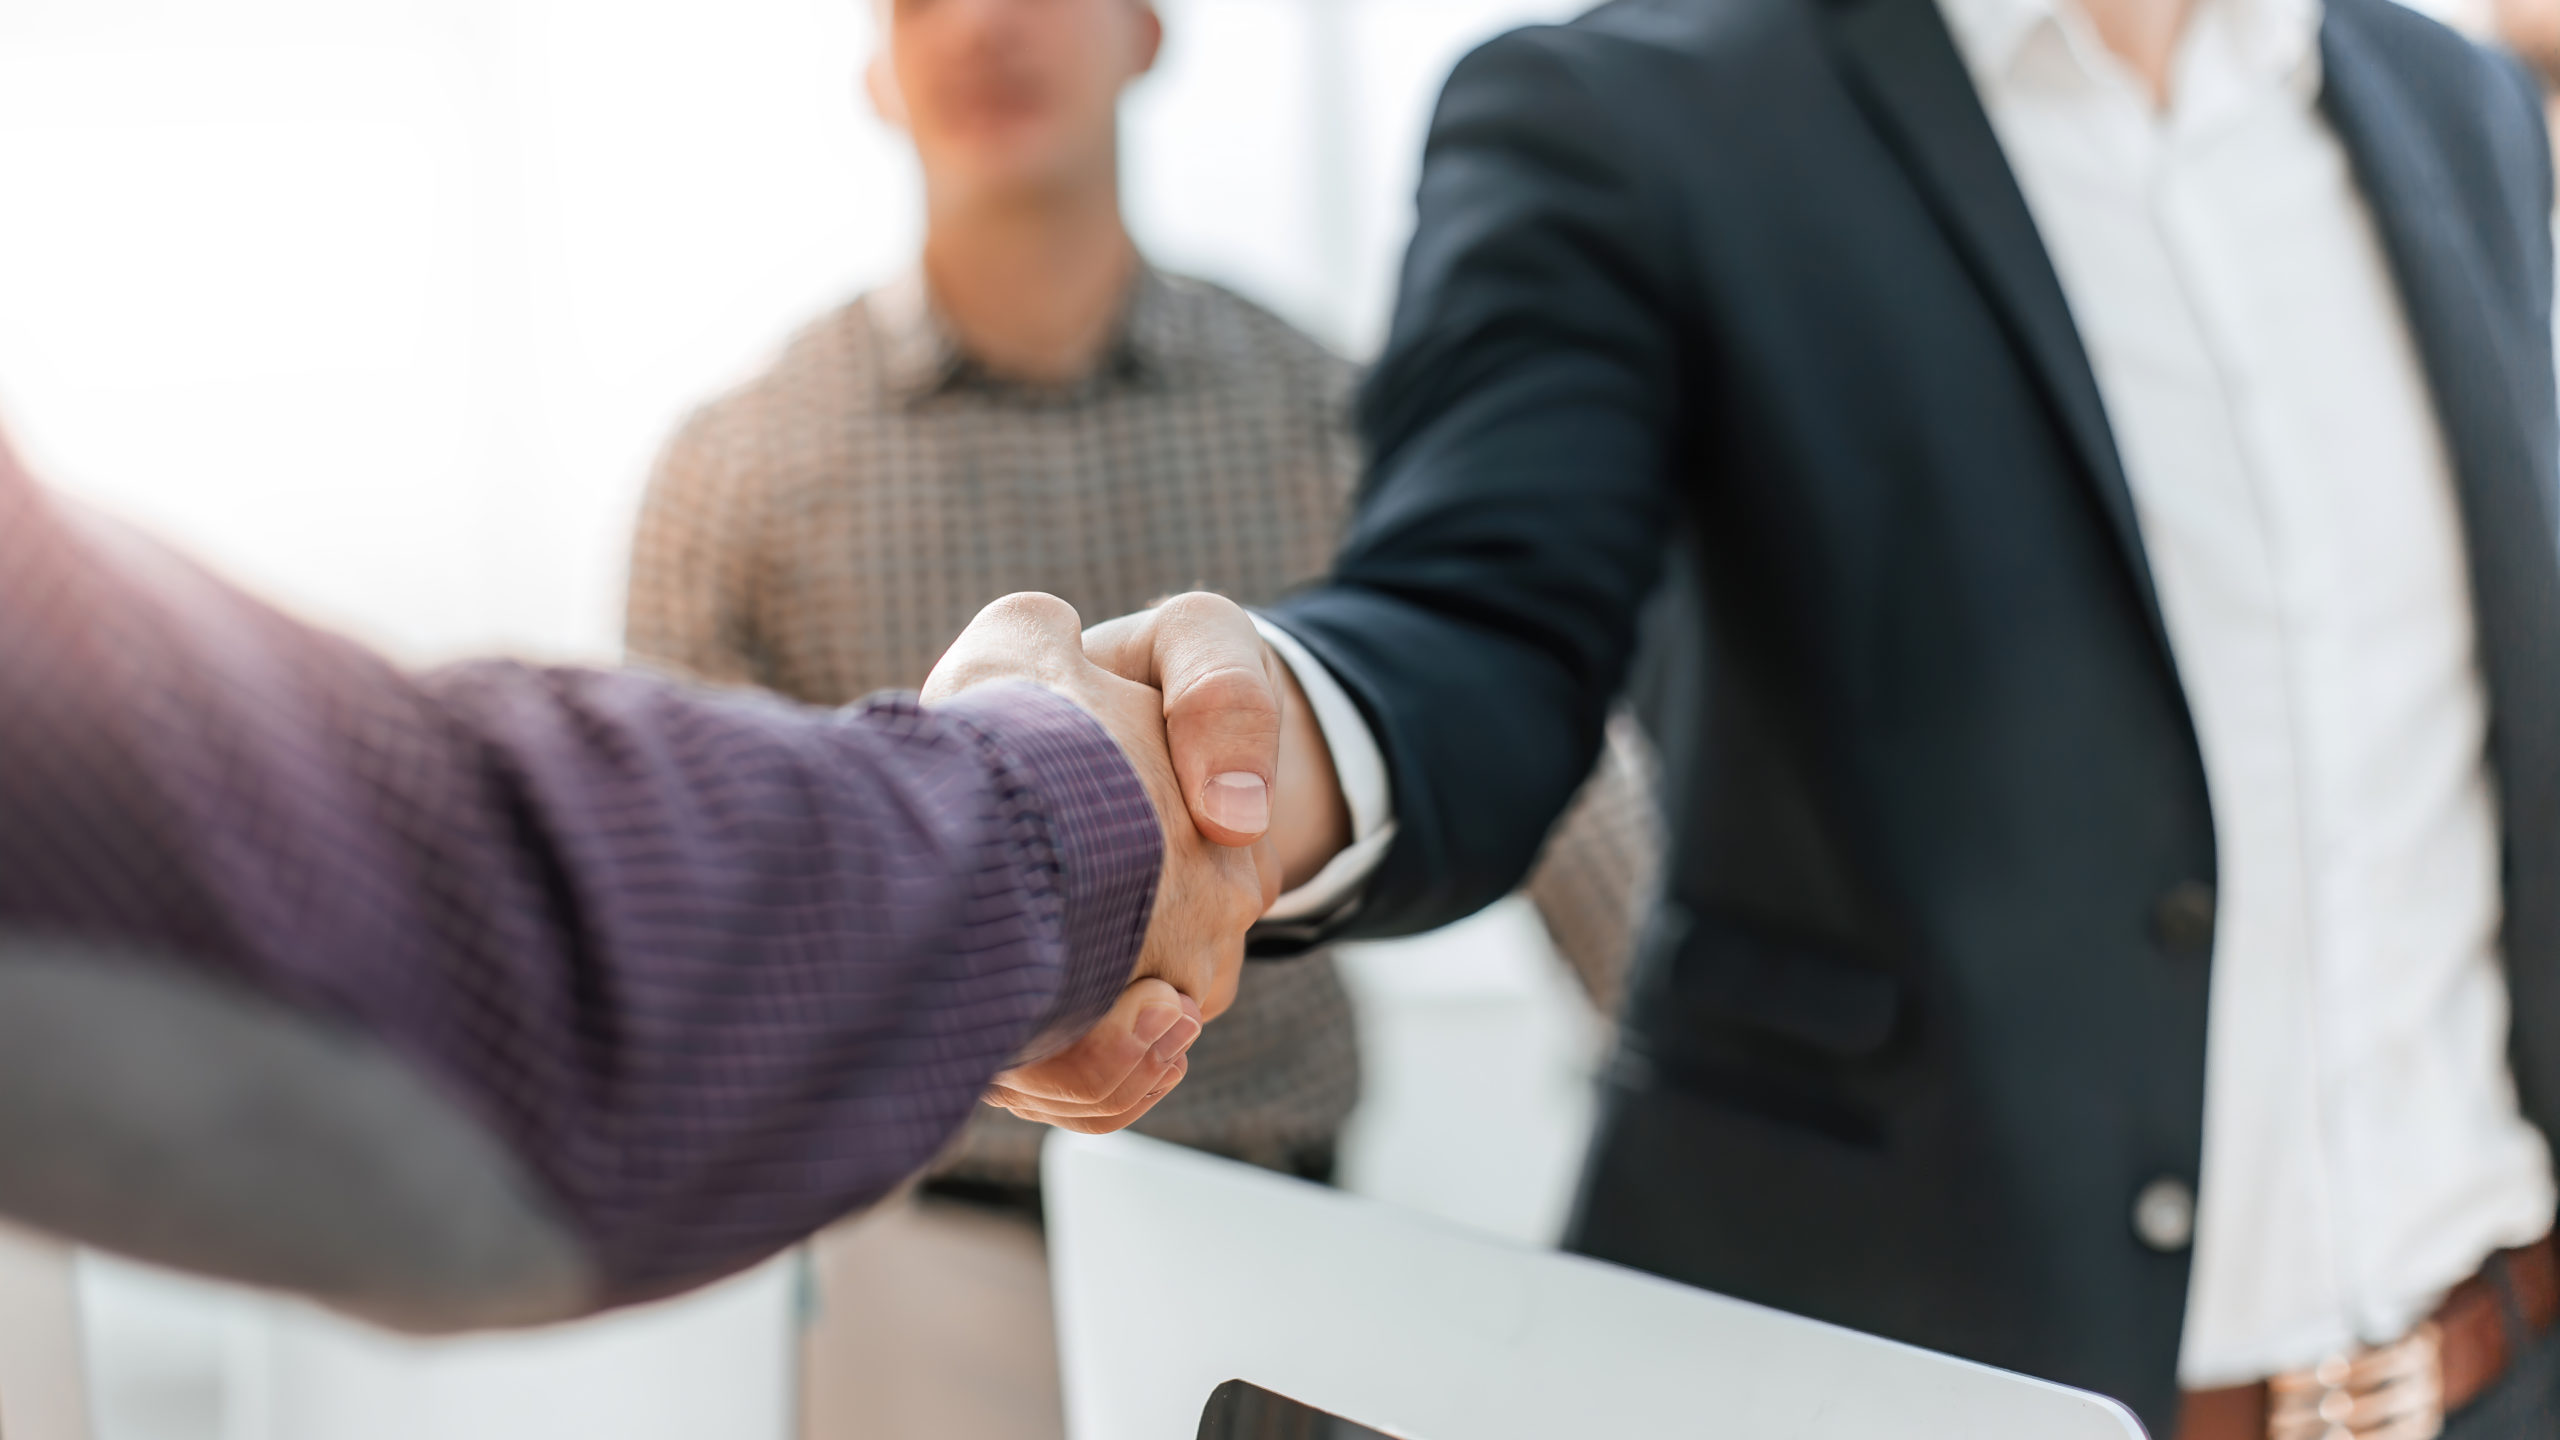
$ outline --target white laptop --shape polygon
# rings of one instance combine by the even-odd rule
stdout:
[[[2104,1398],[1765,1309],[1590,1260],[1470,1235],[1421,1216],[1130,1135],[1099,1138],[1054,1135],[1045,1151],[1044,1178],[1070,1434],[1076,1440],[1552,1440],[1586,1436],[1705,1437],[1734,1440],[2143,1440],[2128,1410]]]

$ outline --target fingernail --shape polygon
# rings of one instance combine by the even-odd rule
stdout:
[[[1153,1045],[1185,1017],[1183,1011],[1175,1006],[1164,1004],[1151,1004],[1143,1007],[1134,1021],[1133,1031],[1143,1044]]]
[[[1202,1028],[1198,1022],[1185,1017],[1156,1043],[1150,1055],[1151,1060],[1158,1065],[1170,1064],[1183,1055],[1202,1032]]]
[[[1231,772],[1212,777],[1204,788],[1203,809],[1209,819],[1234,831],[1257,834],[1268,829],[1270,822],[1270,801],[1267,787],[1259,776],[1246,772]]]

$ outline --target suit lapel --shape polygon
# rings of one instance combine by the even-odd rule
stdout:
[[[2498,325],[2489,269],[2424,111],[2389,62],[2366,11],[2390,0],[2328,0],[2322,33],[2323,107],[2353,159],[2387,247],[2457,473],[2472,562],[2482,656],[2498,721],[2493,739],[2509,845],[2509,956],[2519,1015],[2560,1012],[2560,816],[2560,503],[2548,448],[2535,443],[2532,416],[2553,398],[2525,393],[2545,371],[2516,353],[2518,327]],[[2073,447],[2097,505],[2112,529],[2163,657],[2169,649],[2129,489],[2090,365],[2032,217],[1934,0],[1831,0],[1817,7],[1844,76],[2004,325]],[[2560,1122],[2560,1045],[2545,1066],[2518,1066],[2538,1115]]]
[[[2083,475],[2116,540],[2164,658],[2168,642],[2130,494],[2099,390],[2048,255],[1991,124],[1933,0],[1836,0],[1824,9],[1833,49],[1851,86],[1998,314],[2076,453]]]
[[[2524,407],[2551,399],[2524,395],[2522,388],[2537,370],[2511,351],[2511,335],[2491,320],[2488,261],[2464,220],[2477,209],[2455,191],[2425,114],[2378,51],[2379,39],[2365,32],[2358,8],[2350,1],[2330,5],[2318,31],[2323,83],[2318,104],[2349,151],[2404,302],[2467,500],[2487,502],[2512,520],[2551,520],[2547,491],[2524,465]]]
[[[2367,17],[2367,7],[2387,0],[2330,0],[2322,32],[2323,108],[2351,157],[2391,262],[2453,464],[2469,550],[2481,663],[2492,701],[2491,746],[2506,840],[2507,960],[2515,1016],[2516,1073],[2528,1111],[2550,1131],[2560,1122],[2560,1051],[2553,1028],[2560,1006],[2560,762],[2560,531],[2555,530],[2552,454],[2537,438],[2553,400],[2541,365],[2518,347],[2551,343],[2543,324],[2499,323],[2518,298],[2497,299],[2494,269],[2471,224],[2495,197],[2462,194],[2445,164],[2445,141]]]
[[[2391,263],[2458,475],[2475,546],[2497,537],[2476,533],[2480,521],[2527,526],[2543,537],[2554,534],[2548,476],[2537,476],[2526,438],[2530,410],[2551,404],[2552,396],[2525,393],[2539,369],[2514,351],[2510,330],[2493,322],[2490,263],[2465,221],[2479,208],[2457,193],[2422,110],[2378,51],[2379,39],[2365,32],[2355,0],[2332,0],[2322,25],[2323,110],[2349,152]],[[2551,558],[2538,545],[2531,570],[2552,571]],[[2526,576],[2498,573],[2484,578],[2524,583]],[[2547,586],[2553,577],[2546,573],[2532,582]]]

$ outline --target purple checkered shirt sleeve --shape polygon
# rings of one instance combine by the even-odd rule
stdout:
[[[952,1137],[997,1069],[1079,1033],[1106,1009],[1133,969],[1162,864],[1162,833],[1143,789],[1105,732],[1065,700],[1031,687],[994,687],[929,711],[902,697],[826,712],[615,673],[482,662],[414,676],[257,604],[153,546],[59,506],[0,450],[0,930],[105,939],[150,949],[378,1038],[471,1111],[523,1159],[592,1254],[608,1304],[668,1293],[745,1266],[890,1191]]]

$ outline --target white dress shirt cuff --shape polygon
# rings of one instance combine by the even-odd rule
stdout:
[[[1363,716],[1335,677],[1289,633],[1258,614],[1253,617],[1258,631],[1289,667],[1308,702],[1326,744],[1351,820],[1352,842],[1304,884],[1282,895],[1266,915],[1265,920],[1320,921],[1333,918],[1354,903],[1394,840],[1396,829],[1391,790],[1382,751]]]

